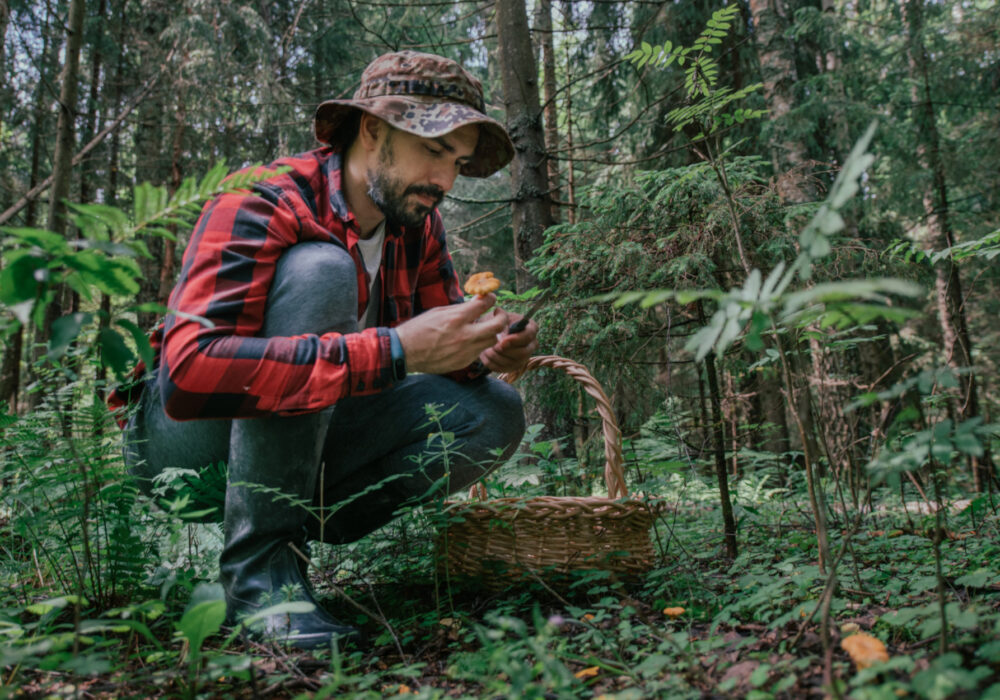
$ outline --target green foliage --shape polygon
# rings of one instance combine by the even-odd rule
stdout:
[[[142,237],[153,235],[174,238],[170,227],[191,227],[205,201],[220,193],[244,190],[256,182],[279,175],[281,171],[265,171],[256,166],[228,177],[225,165],[220,162],[202,178],[187,177],[171,196],[166,187],[144,183],[135,188],[133,214],[129,215],[119,208],[100,204],[68,204],[70,221],[79,229],[80,237],[72,240],[43,229],[3,227],[5,267],[0,271],[0,311],[8,309],[17,320],[1,329],[5,335],[12,334],[21,325],[43,327],[47,307],[65,285],[92,307],[100,294],[112,297],[134,297],[139,290],[141,271],[136,258],[151,256]],[[128,317],[138,311],[161,310],[155,306],[134,304],[113,315],[104,310],[75,312],[55,319],[48,335],[48,358],[57,362],[84,329],[98,323],[97,340],[101,361],[122,377],[137,358],[150,364],[152,351],[144,332]]]
[[[655,371],[663,368],[660,349],[687,335],[695,314],[690,303],[699,297],[699,290],[733,278],[726,268],[731,266],[730,221],[722,188],[709,164],[701,163],[680,168],[643,172],[617,184],[590,188],[579,195],[580,208],[588,215],[576,224],[561,224],[546,232],[546,243],[528,266],[553,289],[552,300],[539,316],[543,348],[584,363],[606,387],[645,387],[621,409],[626,434],[632,432],[651,416],[665,396],[656,390]],[[738,157],[729,164],[729,180],[741,213],[741,221],[748,248],[772,260],[794,255],[793,240],[780,234],[783,214],[778,198],[767,186],[763,172],[767,164],[757,157]],[[576,412],[577,398],[571,385],[543,397],[569,412]],[[663,299],[678,301],[677,305],[610,303],[603,299],[639,300],[656,294],[633,290],[664,289]],[[676,402],[678,411],[693,411],[692,403]]]
[[[669,41],[655,47],[644,41],[624,58],[641,68],[647,65],[664,69],[675,61],[681,68],[687,63],[684,73],[684,85],[687,98],[693,102],[669,111],[666,122],[673,125],[675,133],[696,122],[702,130],[695,138],[699,139],[718,130],[761,118],[766,110],[747,108],[738,108],[731,112],[725,111],[732,103],[743,100],[760,89],[763,84],[757,83],[736,90],[719,86],[719,65],[711,55],[714,46],[722,44],[739,15],[740,7],[734,4],[716,11],[706,23],[706,27],[690,47],[675,46]]]
[[[749,349],[760,350],[763,346],[760,335],[777,325],[819,321],[820,325],[842,325],[845,319],[870,321],[877,318],[904,319],[910,315],[907,311],[898,312],[888,305],[889,295],[915,296],[921,292],[919,287],[905,280],[879,279],[841,281],[814,285],[790,292],[790,285],[797,279],[805,283],[812,277],[814,265],[832,251],[831,238],[843,228],[844,222],[839,212],[858,191],[858,180],[874,158],[866,150],[874,132],[873,124],[848,157],[828,197],[799,236],[799,254],[790,266],[779,262],[765,278],[759,269],[751,270],[742,286],[726,292],[721,290],[677,291],[670,289],[609,294],[600,298],[621,305],[638,302],[647,308],[672,299],[683,305],[701,299],[712,299],[718,307],[707,325],[690,338],[687,347],[699,360],[711,352],[721,355],[739,338],[744,336]],[[859,306],[853,301],[858,298],[881,302],[878,306]]]

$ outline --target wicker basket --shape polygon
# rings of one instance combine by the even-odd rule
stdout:
[[[474,495],[482,499],[448,503],[446,507],[452,523],[442,530],[438,539],[439,565],[447,568],[448,574],[494,580],[498,577],[520,577],[526,574],[566,573],[573,570],[601,569],[627,575],[640,573],[651,568],[654,555],[649,533],[658,509],[656,504],[648,501],[628,500],[622,464],[621,435],[608,398],[597,380],[580,364],[558,356],[537,356],[530,359],[523,371],[499,377],[511,383],[527,371],[542,367],[562,370],[581,384],[587,394],[595,399],[602,422],[606,461],[604,474],[609,497],[551,497],[487,499],[482,483],[473,488]]]

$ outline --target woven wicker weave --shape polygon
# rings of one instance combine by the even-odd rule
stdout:
[[[530,359],[523,371],[499,377],[511,383],[528,371],[542,367],[562,370],[579,383],[596,402],[602,425],[605,447],[605,479],[609,497],[550,497],[485,499],[485,489],[481,484],[475,490],[481,501],[472,500],[447,504],[448,511],[455,521],[441,532],[438,543],[439,563],[452,575],[463,575],[492,580],[497,576],[519,576],[527,573],[565,573],[572,570],[601,569],[624,574],[640,573],[651,567],[654,555],[649,533],[658,509],[648,501],[628,500],[622,464],[621,435],[609,399],[596,379],[580,364],[558,356],[537,356]]]

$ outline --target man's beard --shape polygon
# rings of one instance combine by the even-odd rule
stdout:
[[[422,226],[427,216],[443,199],[444,193],[441,188],[431,185],[411,185],[406,187],[389,173],[395,159],[391,144],[391,133],[380,149],[377,168],[367,172],[369,185],[368,194],[371,200],[385,216],[387,221],[405,227],[417,227]],[[407,207],[407,197],[411,194],[420,194],[432,197],[435,202],[430,206],[426,206],[419,202]]]

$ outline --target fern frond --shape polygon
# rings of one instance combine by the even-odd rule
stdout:
[[[193,177],[185,178],[171,197],[165,187],[143,183],[135,189],[135,224],[132,230],[174,239],[174,234],[166,226],[191,226],[198,215],[204,202],[220,194],[244,190],[253,184],[284,174],[290,168],[265,169],[258,163],[230,176],[224,163],[220,161],[202,177],[200,182]]]

